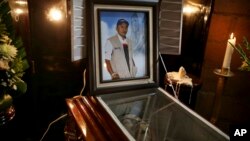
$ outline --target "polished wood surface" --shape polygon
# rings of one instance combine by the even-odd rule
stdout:
[[[65,136],[66,140],[77,140],[98,141],[128,141],[128,139],[122,131],[110,116],[105,110],[94,96],[77,96],[71,99],[66,99],[66,102],[69,109],[69,121],[71,121],[66,124],[65,131],[66,135]],[[75,135],[69,134],[73,132],[72,131],[77,131],[73,134]],[[75,127],[71,125],[76,125]],[[71,129],[74,128],[76,129]]]

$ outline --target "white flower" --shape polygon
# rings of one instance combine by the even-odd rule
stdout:
[[[13,85],[13,89],[16,90],[17,90],[17,86],[15,85]]]
[[[15,73],[15,70],[13,69],[9,70],[13,73]]]
[[[7,85],[7,83],[6,82],[2,82],[1,85],[6,87]]]
[[[4,57],[2,58],[6,60],[11,60],[15,58],[17,54],[17,50],[16,47],[13,46],[8,44],[0,44],[0,56]]]

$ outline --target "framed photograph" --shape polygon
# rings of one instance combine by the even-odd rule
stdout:
[[[155,83],[154,72],[156,68],[153,62],[155,59],[156,39],[153,34],[154,26],[154,22],[153,16],[154,10],[152,6],[127,5],[103,4],[94,4],[93,7],[93,30],[94,34],[92,37],[94,38],[93,45],[93,61],[95,85],[97,89],[100,88],[121,87],[126,86],[132,86],[144,84]]]

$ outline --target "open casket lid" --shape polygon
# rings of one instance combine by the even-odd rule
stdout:
[[[158,53],[158,18],[157,7],[158,1],[154,0],[148,0],[146,3],[142,1],[138,1],[128,2],[124,3],[124,0],[118,1],[105,1],[105,3],[96,0],[91,2],[91,10],[93,14],[91,17],[91,25],[90,23],[91,31],[91,38],[92,38],[89,49],[90,55],[89,63],[90,89],[90,94],[95,95],[102,94],[119,91],[130,90],[141,88],[152,87],[158,86],[158,64],[157,59]],[[116,26],[117,22],[120,18],[125,19],[129,22],[127,37],[129,39],[135,44],[135,42],[139,42],[133,49],[133,60],[137,70],[135,77],[120,78],[116,80],[112,80],[110,75],[107,70],[105,62],[105,48],[106,40],[110,37],[116,34]],[[138,28],[140,35],[132,35],[135,34],[132,30],[132,28],[135,24],[132,23],[132,17],[136,15]]]

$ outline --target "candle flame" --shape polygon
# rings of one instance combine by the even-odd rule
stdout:
[[[234,34],[232,33],[231,32],[230,39],[233,39],[234,38]]]

